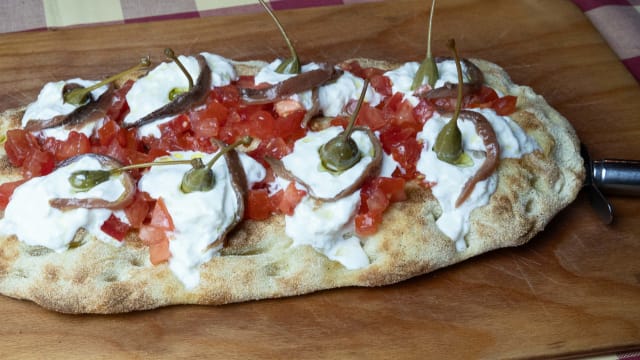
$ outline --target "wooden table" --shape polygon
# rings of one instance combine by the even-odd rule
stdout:
[[[305,296],[216,307],[181,306],[118,316],[67,316],[46,311],[29,302],[0,297],[0,357],[78,357],[93,356],[142,358],[164,356],[303,358],[510,358],[552,356],[575,356],[629,350],[640,345],[640,198],[612,198],[617,213],[614,225],[602,225],[583,194],[525,247],[496,251],[455,266],[388,287],[373,289],[352,288],[326,291]],[[485,58],[503,65],[517,83],[530,85],[573,123],[582,141],[588,144],[594,158],[640,158],[640,88],[582,13],[570,1],[453,0],[439,2],[434,23],[434,53],[446,54],[446,39],[455,37],[462,55]],[[178,53],[215,52],[234,59],[270,59],[288,54],[282,41],[267,15],[212,18],[0,35],[0,110],[32,102],[44,82],[74,77],[97,78],[126,68],[148,53],[160,60],[163,47],[172,46]],[[348,6],[315,8],[279,13],[292,35],[303,60],[337,60],[360,56],[400,61],[421,59],[426,47],[427,2],[423,1],[391,1]]]

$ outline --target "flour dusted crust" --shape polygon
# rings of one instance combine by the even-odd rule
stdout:
[[[81,231],[77,236],[83,237],[84,245],[60,254],[44,248],[25,245],[14,237],[0,238],[0,294],[33,301],[44,307],[66,313],[115,313],[155,308],[175,304],[219,304],[302,294],[324,289],[348,286],[378,286],[390,284],[453,264],[494,249],[524,244],[544,228],[553,216],[575,198],[584,178],[584,170],[576,134],[568,122],[530,88],[513,84],[505,72],[496,65],[482,60],[471,59],[485,73],[485,81],[500,92],[518,96],[518,111],[511,116],[542,148],[519,159],[503,159],[498,170],[498,186],[488,205],[474,210],[471,215],[471,229],[466,238],[469,247],[461,252],[456,251],[454,243],[440,232],[435,223],[441,209],[431,193],[413,182],[408,184],[406,201],[393,204],[386,212],[380,230],[373,237],[365,239],[363,247],[372,262],[369,267],[350,271],[307,246],[291,247],[291,241],[284,233],[284,220],[282,216],[275,216],[266,221],[244,221],[232,232],[222,253],[201,267],[201,283],[195,290],[187,291],[165,264],[154,266],[149,262],[148,250],[131,235],[120,248],[106,244]],[[0,123],[0,132],[18,126],[22,110],[5,112]],[[19,179],[1,150],[0,167],[2,182]],[[241,74],[252,74],[261,62],[234,63]],[[362,65],[390,69],[397,65],[360,58]]]

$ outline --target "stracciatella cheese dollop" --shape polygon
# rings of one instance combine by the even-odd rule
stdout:
[[[329,258],[339,262],[348,269],[357,269],[369,265],[369,260],[360,243],[360,239],[354,235],[353,217],[360,203],[360,190],[352,194],[335,201],[325,202],[319,202],[311,197],[307,196],[298,204],[292,216],[285,216],[285,232],[293,241],[293,246],[309,245]]]
[[[409,101],[414,107],[419,103],[419,98],[413,95],[414,91],[410,89],[420,64],[416,62],[408,62],[395,69],[385,72],[384,75],[389,78],[392,84],[392,93],[399,92],[403,94],[405,99]],[[439,76],[433,88],[442,87],[446,83],[458,84],[458,79],[455,61],[451,60],[446,60],[437,63],[438,74]],[[461,65],[463,76],[463,82],[468,81],[466,66],[462,62]],[[429,82],[428,76],[425,76],[421,85],[427,85]]]
[[[347,71],[345,71],[338,79],[322,86],[318,89],[318,97],[319,107],[324,116],[333,117],[343,114],[347,105],[351,101],[357,101],[363,89],[364,84],[364,80]],[[369,103],[373,107],[377,106],[382,101],[383,96],[376,92],[370,85],[366,91],[365,97],[364,101]]]
[[[30,120],[38,120],[43,121],[51,119],[57,116],[68,115],[80,106],[64,102],[63,91],[66,84],[76,84],[85,87],[90,87],[98,82],[76,78],[71,80],[53,82],[47,83],[41,90],[35,102],[28,105],[23,116],[21,123],[23,129]],[[60,127],[45,129],[40,131],[44,137],[52,137],[64,141],[68,138],[69,130]],[[90,123],[76,130],[90,137],[97,123]],[[93,98],[97,100],[107,89],[106,85],[90,92]]]
[[[131,124],[152,112],[170,103],[169,94],[175,88],[188,90],[188,80],[175,62],[165,62],[160,64],[142,78],[136,81],[129,91],[126,96],[130,111],[124,119],[124,124]],[[223,86],[238,78],[233,66],[229,60],[218,55],[207,53],[202,53],[211,71],[212,77],[212,86]],[[147,136],[160,137],[160,130],[157,125],[173,120],[173,115],[142,126],[137,130],[140,137]],[[201,72],[197,60],[194,56],[186,56],[180,55],[178,58],[191,76],[195,82]]]
[[[169,247],[170,253],[169,268],[177,276],[188,290],[196,287],[200,281],[199,267],[218,254],[223,244],[209,248],[213,243],[221,237],[232,223],[237,220],[238,203],[228,166],[224,158],[220,158],[212,167],[215,178],[215,185],[211,191],[185,193],[181,191],[180,186],[184,175],[192,166],[188,164],[182,165],[154,166],[139,180],[139,189],[148,193],[153,198],[162,198],[173,221],[175,229],[170,236]],[[240,158],[250,183],[260,181],[266,174],[264,168],[256,161],[241,153]],[[178,160],[188,160],[199,156],[205,164],[215,155],[188,151],[178,151],[155,161]]]
[[[450,119],[436,113],[430,120],[426,122],[422,131],[417,135],[418,139],[423,141],[423,147],[420,158],[417,164],[417,170],[425,176],[425,180],[435,184],[430,189],[441,206],[442,214],[436,222],[440,230],[455,242],[458,251],[464,250],[467,246],[464,238],[470,228],[469,218],[471,211],[488,203],[491,195],[495,192],[497,185],[497,173],[477,183],[472,193],[459,207],[455,208],[455,203],[465,184],[477,171],[485,160],[485,148],[482,140],[478,135],[472,122],[458,118],[457,124],[462,134],[463,149],[473,160],[473,166],[463,166],[453,165],[438,159],[436,154],[432,149],[439,132]],[[481,109],[476,111],[482,114],[491,124],[496,134],[501,150],[501,158],[518,158],[539,148],[535,140],[526,134],[523,129],[509,117],[497,115],[492,109]]]
[[[322,164],[319,154],[319,148],[335,137],[343,131],[342,127],[335,126],[316,132],[310,132],[304,137],[295,142],[293,152],[282,158],[282,162],[287,170],[307,185],[318,198],[332,198],[351,185],[365,170],[368,165],[373,161],[374,153],[374,147],[366,133],[362,131],[352,131],[351,138],[355,141],[362,156],[359,162],[349,169],[337,174],[328,171]]]
[[[58,252],[66,250],[79,229],[83,228],[103,241],[117,245],[121,244],[100,230],[101,226],[113,211],[106,209],[90,209],[80,208],[63,211],[50,206],[49,201],[54,198],[97,198],[113,201],[117,200],[124,192],[124,187],[119,177],[115,176],[85,192],[75,192],[69,184],[69,177],[74,171],[83,170],[97,170],[103,168],[97,160],[89,156],[84,156],[76,161],[45,176],[33,178],[16,188],[4,213],[4,218],[0,220],[0,233],[7,235],[16,235],[19,240],[33,246],[43,246]]]

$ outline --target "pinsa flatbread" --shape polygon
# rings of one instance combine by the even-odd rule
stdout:
[[[65,313],[119,313],[179,304],[213,305],[298,295],[325,289],[353,286],[384,286],[439,269],[498,248],[522,245],[542,230],[554,215],[575,199],[585,174],[576,135],[569,122],[528,87],[515,85],[499,66],[477,58],[465,61],[466,77],[473,65],[482,72],[482,86],[466,97],[461,124],[468,164],[455,165],[472,175],[488,156],[481,139],[474,132],[471,111],[503,122],[490,121],[502,150],[498,166],[459,207],[443,203],[443,196],[456,199],[461,190],[440,177],[448,171],[429,160],[434,135],[426,131],[451,117],[446,108],[456,101],[450,96],[430,98],[425,94],[437,87],[424,86],[418,93],[403,93],[403,82],[414,74],[418,63],[396,64],[367,59],[353,59],[331,67],[334,72],[318,86],[271,98],[257,83],[275,69],[279,62],[236,62],[215,55],[180,56],[199,85],[198,69],[206,62],[212,73],[203,100],[141,125],[139,121],[149,109],[140,109],[131,95],[158,85],[135,85],[145,79],[153,79],[155,69],[172,65],[164,62],[146,75],[138,75],[104,91],[118,91],[128,106],[102,114],[91,130],[66,125],[34,130],[25,135],[24,109],[4,111],[0,126],[7,140],[0,161],[5,210],[0,225],[0,292],[7,296],[32,301],[46,308]],[[162,194],[162,186],[170,187],[175,166],[154,166],[135,170],[131,176],[138,189],[147,189],[143,200],[130,200],[127,209],[115,209],[102,223],[80,227],[69,242],[33,244],[20,238],[20,219],[9,218],[9,210],[21,215],[33,211],[27,223],[38,227],[40,210],[15,210],[11,204],[28,198],[17,190],[33,181],[14,183],[26,177],[42,178],[61,171],[61,158],[77,156],[60,144],[74,143],[88,152],[99,152],[125,163],[122,149],[132,149],[131,134],[148,140],[135,148],[142,159],[156,161],[175,151],[174,159],[210,156],[242,136],[252,135],[252,141],[231,151],[237,159],[222,158],[228,168],[242,168],[242,179],[215,172],[221,200],[238,182],[245,185],[240,201],[228,200],[235,205],[217,238],[199,245],[195,254],[200,260],[184,265],[191,253],[171,247],[165,257],[149,254],[156,244],[147,234],[157,230],[171,242],[179,235],[178,220],[188,209],[172,209],[170,196]],[[350,204],[337,206],[334,192],[312,198],[308,194],[325,191],[303,186],[305,173],[317,171],[317,164],[301,172],[295,168],[306,161],[287,157],[301,149],[308,136],[331,138],[344,126],[362,90],[363,77],[372,81],[360,112],[362,133],[368,128],[380,140],[383,160],[365,181],[340,199]],[[28,164],[35,155],[23,155],[22,166],[16,166],[16,151],[20,141],[35,141],[38,151],[52,153],[53,169],[46,158],[31,169]],[[147,211],[137,227],[131,224],[130,204],[147,205]],[[343,100],[331,90],[345,81],[357,85]],[[455,74],[455,61],[441,58],[442,76]],[[116,240],[117,233],[105,223],[124,224],[124,239]],[[376,163],[375,150],[367,150],[363,158]],[[296,126],[287,128],[277,121],[294,118]],[[317,64],[303,66],[302,75],[323,66]],[[382,215],[372,210],[382,196]],[[499,107],[516,100],[512,112]],[[155,195],[157,179],[167,179]],[[170,215],[163,218],[159,198]],[[198,134],[211,134],[217,144]],[[109,125],[116,135],[105,135]],[[181,87],[172,84],[163,87],[170,90]],[[261,112],[240,110],[259,107]],[[202,124],[211,117],[220,121]],[[464,186],[467,178],[454,180]],[[256,116],[262,123],[250,123]],[[191,226],[186,233],[197,234]],[[277,77],[272,84],[285,82]],[[48,192],[47,184],[38,191]]]

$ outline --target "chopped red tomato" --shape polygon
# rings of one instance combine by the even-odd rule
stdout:
[[[495,110],[498,115],[506,116],[512,114],[516,109],[517,97],[513,96],[505,96],[498,99],[493,102],[491,107]]]
[[[363,103],[361,107],[356,123],[357,125],[362,126],[369,127],[372,131],[376,131],[384,127],[388,123],[384,116],[383,112],[379,109],[372,107],[367,103]],[[345,124],[345,128],[348,123],[348,119],[347,118],[347,124]]]
[[[215,100],[208,103],[204,109],[192,112],[188,115],[191,120],[191,126],[196,136],[208,138],[213,137],[217,137],[221,127],[225,122],[228,115],[229,111],[223,104],[216,100]]]
[[[278,208],[280,212],[286,215],[293,215],[294,210],[295,208],[306,194],[306,191],[298,189],[295,185],[295,183],[291,182],[284,191],[282,198],[279,203]]]
[[[126,95],[134,84],[134,80],[129,80],[124,84],[120,88],[116,89],[110,106],[107,112],[107,119],[115,121],[119,124],[121,123],[124,116],[129,110],[128,105],[126,101]]]
[[[133,202],[127,206],[124,210],[126,216],[128,220],[132,227],[136,228],[140,228],[143,224],[153,206],[155,200],[151,199],[146,192],[137,192],[134,197]]]
[[[151,262],[155,265],[168,260],[170,255],[169,250],[169,238],[168,233],[175,229],[172,218],[167,209],[162,198],[158,198],[152,212],[151,220],[148,225],[142,225],[139,232],[139,236],[143,242],[149,245],[150,256]]]
[[[37,138],[29,132],[21,129],[13,129],[6,132],[6,141],[4,146],[9,160],[12,165],[17,167],[21,167],[25,160],[34,149],[40,148]]]
[[[342,66],[343,70],[348,71],[361,78],[365,79],[369,79],[372,87],[379,93],[384,96],[392,96],[392,84],[389,78],[383,75],[385,71],[381,69],[373,67],[362,68],[358,61],[352,61]]]
[[[362,188],[360,193],[361,203],[355,218],[356,233],[364,236],[374,234],[382,220],[382,216],[384,212],[392,202],[402,201],[406,199],[406,194],[404,188],[405,184],[405,180],[401,178],[378,177],[365,183]]]
[[[22,173],[25,178],[29,178],[46,175],[52,172],[55,167],[55,158],[51,153],[43,151],[38,149],[34,149],[27,157],[22,165]]]
[[[112,213],[109,218],[103,223],[100,229],[105,233],[110,236],[119,241],[122,241],[132,226],[122,221]]]
[[[253,220],[264,220],[270,217],[272,213],[273,208],[269,200],[268,190],[264,189],[256,189],[248,191],[247,200],[247,208],[245,214],[245,218]]]
[[[4,183],[0,185],[0,210],[4,210],[7,206],[13,193],[17,187],[21,185],[28,180],[25,179],[16,181]]]
[[[298,110],[279,117],[275,120],[275,124],[273,136],[276,136],[284,140],[287,144],[291,144],[306,135],[306,129],[302,127],[302,121],[306,113],[306,110]]]
[[[249,153],[249,155],[255,158],[255,159],[264,163],[264,157],[269,156],[280,159],[292,151],[292,146],[289,146],[282,138],[276,137],[261,141],[256,149]]]
[[[54,152],[55,158],[57,162],[64,160],[77,155],[88,153],[91,151],[91,144],[88,137],[82,133],[79,133],[75,131],[71,131],[68,136],[67,140],[63,141],[58,141],[54,146]]]
[[[139,235],[140,239],[149,246],[150,262],[155,265],[168,261],[170,256],[169,245],[169,239],[164,230],[152,226],[146,225],[140,228]]]
[[[161,229],[169,231],[173,231],[175,228],[173,221],[164,201],[162,197],[161,197],[156,200],[156,202],[152,212],[151,218],[150,225]]]
[[[165,262],[169,260],[170,256],[169,239],[164,239],[166,240],[156,242],[149,245],[150,260],[153,265],[157,265],[161,263]]]
[[[380,133],[380,138],[383,148],[386,153],[391,155],[401,168],[398,175],[408,180],[415,178],[417,174],[416,165],[420,155],[422,147],[416,138],[417,131],[413,128],[391,127]]]

